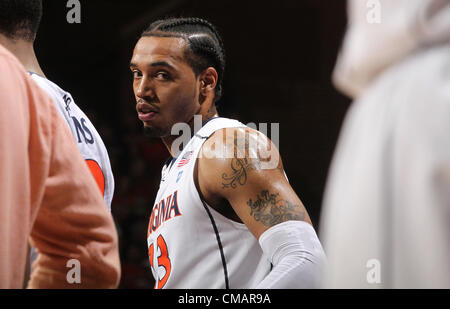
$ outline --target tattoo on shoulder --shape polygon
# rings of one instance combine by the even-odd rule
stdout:
[[[256,221],[260,221],[266,226],[272,226],[286,221],[293,220],[303,221],[305,218],[305,212],[301,210],[300,206],[279,198],[279,193],[271,193],[267,190],[262,190],[255,200],[251,199],[247,200],[247,204],[250,208],[250,215],[252,215]]]
[[[246,184],[247,180],[247,174],[251,171],[257,169],[257,166],[249,161],[249,159],[245,158],[242,159],[238,158],[232,158],[230,166],[232,170],[231,176],[224,172],[222,175],[222,184],[223,188],[236,188],[238,184],[242,186]]]
[[[230,165],[231,173],[222,173],[222,189],[229,188],[235,189],[239,185],[244,186],[247,182],[249,172],[263,169],[262,159],[258,156],[259,152],[256,140],[252,139],[246,134],[240,134],[231,141],[227,140],[226,146],[228,158],[231,158]],[[275,168],[279,171],[284,173],[282,166],[281,159]]]
[[[230,174],[224,173],[222,175],[222,188],[236,188],[238,184],[242,186],[246,184],[248,175],[248,172],[259,169],[260,167],[259,161],[255,158],[251,158],[249,154],[249,142],[248,137],[242,138],[238,137],[233,141],[233,145],[229,144],[228,147],[233,147],[231,148],[234,154],[230,162],[230,167],[232,171]]]

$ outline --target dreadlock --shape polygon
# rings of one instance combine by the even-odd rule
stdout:
[[[225,68],[225,52],[222,40],[216,28],[209,22],[203,19],[197,18],[169,18],[153,22],[141,35],[141,37],[153,36],[166,37],[182,37],[186,42],[188,47],[185,53],[185,57],[188,63],[191,67],[196,75],[199,74],[209,67],[214,67],[218,74],[218,81],[215,90],[215,97],[214,101],[217,102],[221,97],[223,93],[222,81]]]

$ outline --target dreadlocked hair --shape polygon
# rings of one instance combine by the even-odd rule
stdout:
[[[203,19],[190,17],[192,18],[169,18],[153,22],[148,27],[141,35],[141,37],[155,36],[160,37],[178,37],[183,38],[186,42],[188,47],[185,52],[185,57],[188,63],[191,67],[196,75],[199,74],[209,67],[214,67],[218,74],[218,78],[217,85],[215,89],[215,96],[214,101],[216,102],[222,97],[223,91],[222,81],[225,68],[225,52],[222,40],[216,28],[209,22]]]

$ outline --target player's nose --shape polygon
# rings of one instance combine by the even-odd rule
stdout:
[[[148,78],[144,77],[143,77],[137,87],[135,91],[136,96],[143,99],[148,98],[154,98],[155,96],[155,92],[153,88],[153,86],[151,82]]]

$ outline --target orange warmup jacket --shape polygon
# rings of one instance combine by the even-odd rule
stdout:
[[[120,278],[120,264],[118,250],[118,237],[111,215],[107,210],[99,190],[66,125],[60,117],[51,99],[38,88],[15,57],[0,44],[0,288],[21,288],[23,284],[28,239],[40,255],[35,262],[28,288],[116,288]],[[66,262],[72,259],[78,259],[81,283],[68,283],[68,272],[74,267]]]

